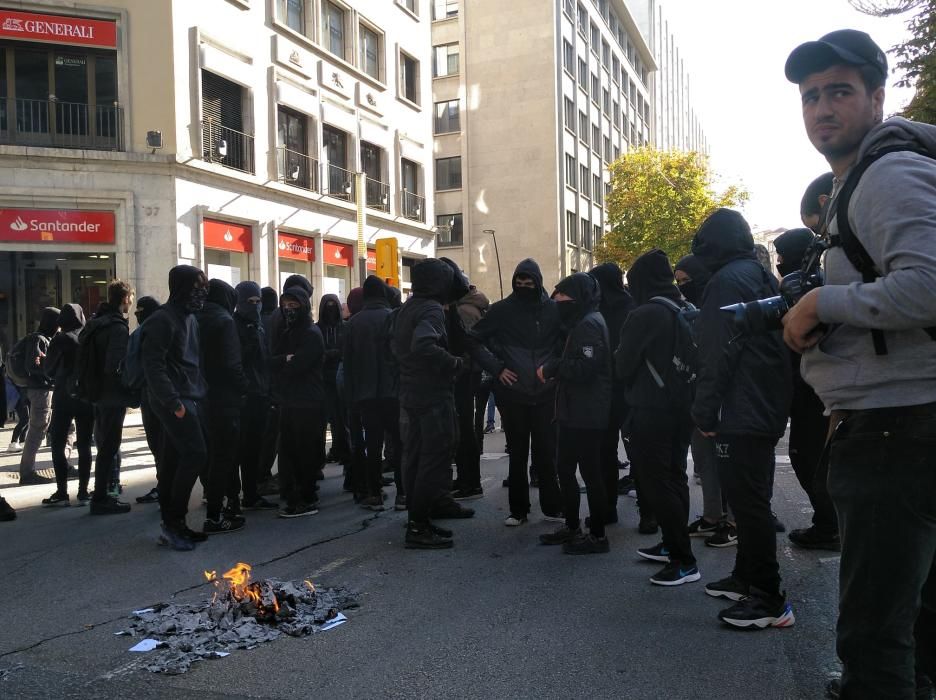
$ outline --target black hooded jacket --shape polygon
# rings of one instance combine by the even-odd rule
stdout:
[[[243,368],[240,342],[233,314],[237,299],[236,291],[225,281],[213,278],[209,283],[208,296],[203,308],[196,315],[198,321],[201,370],[207,385],[208,410],[218,415],[238,415],[249,386]]]
[[[127,351],[129,340],[129,322],[120,309],[105,302],[100,304],[97,313],[84,327],[79,335],[79,343],[92,342],[95,346],[92,356],[98,360],[99,394],[92,399],[95,404],[107,406],[127,406],[130,398],[120,376],[120,370]]]
[[[575,302],[559,302],[557,306],[576,303],[578,313],[568,321],[569,331],[561,356],[546,363],[542,370],[548,380],[557,379],[556,417],[560,425],[570,428],[604,430],[608,427],[611,407],[612,379],[611,352],[607,327],[599,309],[600,289],[597,281],[587,273],[576,273],[565,278],[557,284],[556,291],[571,297]]]
[[[342,358],[343,336],[345,330],[345,323],[342,319],[342,310],[338,296],[334,294],[324,294],[320,301],[317,325],[321,331],[325,345],[325,359],[323,371],[323,377],[326,383],[335,385],[338,368]]]
[[[26,387],[34,389],[51,389],[53,384],[51,376],[46,373],[45,363],[48,353],[51,340],[57,332],[60,309],[53,307],[45,307],[41,313],[37,330],[26,336],[25,352],[23,357],[27,383]]]
[[[642,255],[634,262],[627,275],[628,283],[639,305],[627,318],[615,356],[616,374],[625,384],[628,404],[635,409],[648,408],[674,409],[672,397],[665,387],[661,389],[648,368],[648,361],[661,376],[665,375],[672,362],[677,339],[678,321],[675,311],[658,302],[649,301],[655,297],[662,297],[683,306],[684,302],[674,282],[673,272],[668,258],[662,249],[654,249]],[[679,407],[688,415],[689,405]]]
[[[399,397],[401,406],[412,409],[429,408],[445,401],[452,401],[454,381],[462,366],[462,359],[450,353],[443,304],[449,303],[454,277],[451,267],[441,260],[431,258],[414,265],[412,272],[412,297],[402,305],[396,317],[391,346],[399,367],[400,387]]]
[[[201,372],[198,323],[194,314],[186,308],[190,295],[197,281],[206,277],[200,269],[187,265],[180,265],[172,268],[169,273],[170,299],[148,318],[142,326],[141,351],[148,399],[155,409],[171,413],[179,408],[182,399],[199,400],[206,396],[206,385]]]
[[[370,275],[363,284],[364,308],[353,316],[346,324],[343,361],[346,390],[353,404],[372,399],[396,399],[399,390],[398,375],[392,355],[390,344],[390,317],[392,313],[386,284],[378,277]]]
[[[806,252],[817,238],[809,228],[797,228],[788,230],[776,238],[773,242],[778,254],[783,258],[783,263],[778,263],[777,267],[779,274],[783,276],[800,270]]]
[[[263,287],[261,290],[261,298],[262,302],[261,313],[261,323],[263,327],[266,341],[268,344],[272,342],[272,325],[273,319],[278,310],[279,298],[276,290],[271,287]]]
[[[755,257],[750,229],[740,213],[720,208],[704,222],[694,237],[691,251],[714,273],[704,292],[700,316],[697,321],[700,367],[692,416],[697,427],[704,432],[733,435],[743,435],[777,439],[784,433],[789,412],[792,386],[788,353],[779,331],[739,337],[732,314],[721,311],[721,307],[740,302],[748,302],[776,295],[779,290],[775,278],[767,273]]]
[[[79,334],[86,322],[82,307],[77,304],[64,304],[58,318],[59,330],[52,339],[49,345],[43,368],[46,373],[54,382],[56,394],[60,395],[66,392],[67,382],[73,371],[78,349],[78,340]]]
[[[485,316],[476,323],[471,332],[494,356],[494,362],[481,364],[483,368],[495,377],[494,389],[497,400],[532,405],[553,401],[555,388],[554,383],[542,384],[536,376],[536,370],[559,357],[561,349],[561,323],[556,305],[544,292],[542,274],[538,265],[533,259],[528,258],[519,263],[512,278],[513,293],[492,305]],[[527,298],[518,293],[514,285],[517,275],[530,276],[536,283],[536,291]],[[496,379],[506,367],[518,375],[517,381],[509,388]]]
[[[248,383],[247,395],[266,397],[270,392],[270,370],[269,365],[270,351],[262,321],[262,310],[246,301],[252,297],[261,296],[260,288],[255,282],[245,281],[236,285],[237,302],[234,313],[234,319],[240,344],[242,367]]]
[[[321,411],[325,397],[322,374],[325,352],[324,343],[320,329],[312,322],[310,298],[303,287],[290,287],[284,293],[280,299],[291,299],[299,302],[300,307],[297,319],[292,325],[288,325],[282,315],[276,325],[278,331],[272,342],[271,372],[274,399],[282,408],[306,409],[313,408]]]
[[[701,307],[705,287],[711,278],[712,274],[703,262],[694,255],[690,254],[681,258],[673,268],[685,272],[691,280],[678,286],[685,299],[696,307]]]
[[[625,287],[621,268],[613,262],[607,262],[593,268],[589,273],[598,281],[601,292],[601,299],[599,310],[603,317],[608,328],[610,347],[612,351],[617,347],[625,321],[636,305],[632,296]],[[615,375],[613,379],[611,428],[619,427],[626,417],[627,407],[623,382]]]

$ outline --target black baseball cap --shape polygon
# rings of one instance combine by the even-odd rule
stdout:
[[[878,69],[883,77],[886,77],[888,69],[887,61],[884,53],[867,33],[850,29],[844,29],[831,32],[821,37],[818,41],[806,42],[792,51],[785,64],[785,75],[790,82],[799,84],[809,75],[835,65],[844,64],[858,66],[868,65]]]

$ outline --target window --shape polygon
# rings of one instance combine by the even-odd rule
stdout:
[[[573,155],[567,153],[565,156],[566,166],[566,185],[571,188],[576,189],[576,169],[575,159]]]
[[[581,223],[581,244],[586,247],[590,249],[591,226],[589,221],[583,218],[580,223]]]
[[[459,11],[459,0],[433,0],[432,15],[432,20],[442,20],[457,16]]]
[[[615,128],[619,128],[620,116],[620,104],[616,100],[613,104],[613,118],[612,123],[614,124]]]
[[[565,96],[564,105],[564,123],[566,128],[575,133],[575,109],[574,102],[569,98]]]
[[[591,97],[593,101],[597,104],[599,100],[600,96],[600,81],[597,75],[592,74],[591,79]]]
[[[632,105],[636,103],[637,91],[636,86],[632,80],[629,80],[629,100]]]
[[[346,59],[345,22],[345,11],[335,4],[326,1],[323,6],[323,44],[328,51],[342,59]]]
[[[610,93],[608,89],[603,89],[602,94],[602,103],[603,109],[606,114],[610,114],[611,108]]]
[[[461,156],[456,157],[442,158],[436,159],[436,191],[461,189],[462,183]]]
[[[401,5],[414,14],[418,14],[418,0],[397,0]]]
[[[620,62],[617,56],[615,54],[612,58],[612,68],[611,73],[612,79],[615,84],[619,84],[620,78],[619,76],[620,72]]]
[[[592,127],[592,140],[591,144],[593,149],[597,152],[600,152],[601,142],[601,137],[600,126],[593,124]]]
[[[360,67],[365,73],[376,80],[380,80],[380,71],[381,39],[378,33],[363,25],[360,28]]]
[[[463,217],[461,213],[455,214],[447,214],[437,215],[436,219],[438,234],[438,247],[450,247],[463,245]]]
[[[277,112],[277,142],[280,152],[278,160],[280,178],[282,182],[308,189],[315,189],[316,168],[311,164],[315,163],[308,156],[307,117],[284,107],[280,106]]]
[[[618,24],[618,20],[614,12],[610,10],[608,17],[608,24],[612,35],[616,35]]]
[[[593,197],[595,202],[600,205],[602,204],[601,185],[601,179],[600,175],[593,175],[592,182],[592,189]]]
[[[401,179],[403,191],[415,194],[419,193],[418,165],[416,163],[401,157]]]
[[[600,42],[601,42],[599,29],[596,24],[592,22],[590,26],[591,35],[590,44],[591,49],[596,56],[600,56]]]
[[[399,89],[402,96],[406,99],[415,104],[420,104],[419,95],[419,64],[417,60],[404,53],[400,52],[400,84]]]
[[[324,125],[323,130],[323,141],[327,175],[326,180],[323,184],[328,188],[324,192],[334,197],[351,201],[353,197],[353,183],[354,175],[348,168],[350,134],[329,125]]]
[[[206,70],[202,70],[202,111],[203,115],[202,142],[204,157],[208,162],[216,162],[228,167],[250,173],[254,173],[254,137],[245,133],[244,106],[244,89],[239,85]],[[63,95],[63,91],[59,89],[57,93],[62,101],[73,101]]]
[[[443,134],[452,133],[460,131],[460,104],[458,100],[447,101],[435,103],[434,128],[434,134]]]
[[[593,237],[589,240],[585,246],[587,250],[591,250],[600,242],[601,236],[601,229],[599,225],[593,225]]]
[[[586,197],[590,197],[590,191],[589,193],[590,186],[589,171],[586,165],[580,165],[580,181],[581,193]]]
[[[611,141],[610,137],[605,136],[603,140],[604,148],[604,160],[607,162],[611,161],[612,152]]]
[[[433,47],[433,77],[442,77],[459,74],[459,48],[457,43],[453,43]]]
[[[586,61],[579,57],[578,62],[578,81],[581,88],[587,91],[588,83],[588,69]]]
[[[577,16],[579,32],[584,36],[586,35],[588,24],[588,14],[586,8],[580,3],[577,4]]]
[[[278,0],[278,14],[280,21],[284,22],[289,28],[304,35],[305,31],[304,0]]]
[[[576,241],[577,227],[577,218],[575,212],[571,211],[566,211],[566,238],[567,242],[574,245]]]
[[[610,61],[610,47],[607,41],[602,40],[602,62],[604,67],[608,68]]]
[[[574,76],[575,72],[575,56],[574,49],[571,43],[566,40],[563,40],[563,64],[566,71],[570,74]]]
[[[579,138],[587,145],[588,143],[588,134],[589,122],[587,114],[581,111],[579,113]]]
[[[574,18],[574,13],[573,4],[572,0],[564,0],[564,11],[570,19]]]
[[[620,149],[618,146],[614,146],[613,149],[613,160],[615,161],[619,158],[620,154]]]

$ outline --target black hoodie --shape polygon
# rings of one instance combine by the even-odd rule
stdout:
[[[103,301],[99,306],[97,313],[84,327],[79,335],[79,343],[92,342],[95,347],[92,355],[100,364],[97,371],[99,380],[95,395],[90,397],[95,404],[116,407],[129,405],[130,398],[120,376],[120,370],[127,351],[129,340],[129,324],[127,319],[119,308]]]
[[[242,366],[248,382],[247,394],[252,396],[267,397],[270,391],[269,360],[270,354],[269,345],[262,322],[262,310],[247,301],[251,297],[262,296],[259,285],[250,281],[245,281],[238,284],[235,289],[238,299],[234,314],[234,319],[240,343]]]
[[[494,361],[489,363],[482,362],[482,367],[495,377],[494,390],[498,400],[531,405],[554,401],[555,383],[541,384],[536,375],[536,369],[559,357],[561,349],[561,324],[556,303],[548,298],[544,289],[542,274],[535,260],[528,258],[518,263],[512,278],[513,292],[505,299],[494,303],[483,318],[476,323],[471,332],[494,355]],[[515,284],[518,275],[528,276],[536,282],[536,290],[525,298],[523,293],[518,294]],[[518,380],[508,388],[496,379],[505,367],[518,374]]]
[[[331,385],[335,385],[338,367],[341,362],[343,343],[343,334],[345,330],[345,323],[342,319],[342,313],[341,304],[337,295],[333,294],[324,294],[320,301],[317,325],[322,333],[325,345],[325,359],[323,371],[323,377],[326,383]]]
[[[209,283],[208,297],[202,310],[197,313],[202,373],[207,384],[207,409],[216,415],[238,415],[248,388],[248,381],[243,369],[240,341],[233,315],[237,299],[236,291],[225,281],[213,278]]]
[[[679,285],[679,289],[686,300],[697,307],[701,307],[704,290],[712,275],[708,268],[697,256],[690,254],[681,258],[675,265],[673,269],[684,271],[691,280]]]
[[[574,305],[575,313],[568,317],[569,332],[561,357],[552,359],[544,366],[543,373],[547,379],[557,378],[556,417],[560,425],[568,428],[606,430],[610,419],[612,383],[611,352],[607,327],[599,310],[600,288],[596,279],[589,274],[580,272],[566,277],[556,285],[556,291],[570,297],[573,301],[558,302],[557,306]]]
[[[779,439],[785,431],[792,389],[789,356],[780,331],[739,337],[732,314],[722,311],[721,307],[740,302],[748,302],[776,295],[778,291],[776,279],[765,271],[755,257],[753,239],[747,222],[736,212],[720,208],[704,222],[694,237],[692,251],[713,274],[704,291],[700,316],[697,321],[700,367],[692,413],[695,424],[703,432]]]
[[[776,238],[773,242],[779,256],[783,257],[783,263],[778,263],[777,269],[781,277],[800,270],[806,252],[817,238],[809,228],[797,228],[786,231]]]
[[[72,373],[78,348],[78,338],[80,330],[84,327],[86,322],[82,307],[77,304],[65,304],[62,308],[58,321],[59,325],[59,331],[51,340],[43,366],[44,371],[54,381],[56,394],[62,394],[66,391],[68,379]]]
[[[450,353],[443,304],[448,303],[452,290],[454,275],[451,267],[441,260],[430,258],[416,264],[412,270],[412,297],[403,304],[396,317],[391,345],[400,372],[400,405],[410,409],[430,408],[441,402],[453,400],[453,383],[462,366],[462,360]]]
[[[40,389],[52,389],[52,377],[47,376],[44,364],[51,340],[58,330],[59,309],[54,307],[45,307],[41,313],[37,330],[27,336],[24,357],[24,364],[27,382],[27,388]]]
[[[391,352],[389,332],[391,327],[389,320],[392,313],[386,284],[378,277],[370,275],[363,284],[364,307],[348,321],[345,331],[344,356],[344,373],[346,389],[353,404],[368,400],[396,398],[399,390],[397,372]]]
[[[300,303],[298,316],[292,325],[288,325],[282,315],[276,325],[278,330],[272,342],[271,370],[274,400],[283,408],[307,409],[312,408],[322,412],[325,398],[322,374],[325,352],[324,342],[319,328],[312,322],[310,298],[303,287],[289,287],[283,294],[280,301],[291,299]]]

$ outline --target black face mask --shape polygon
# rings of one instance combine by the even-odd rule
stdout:
[[[290,308],[282,307],[281,312],[285,323],[287,327],[291,327],[298,321],[299,317],[299,309]]]
[[[514,293],[520,300],[529,302],[532,301],[536,301],[539,297],[539,290],[534,287],[514,287]]]
[[[185,305],[186,310],[193,313],[201,311],[207,298],[208,290],[203,287],[193,287],[189,295],[189,297]]]
[[[781,277],[785,277],[787,275],[797,271],[801,268],[796,265],[789,263],[780,263],[776,266],[779,273]]]
[[[557,302],[557,306],[562,324],[568,328],[579,318],[581,305],[578,301],[572,300]]]
[[[685,299],[696,306],[700,306],[702,295],[705,287],[695,280],[689,280],[677,286]]]
[[[244,302],[243,304],[238,304],[235,309],[235,312],[250,323],[259,323],[261,316],[261,304],[259,303]]]

